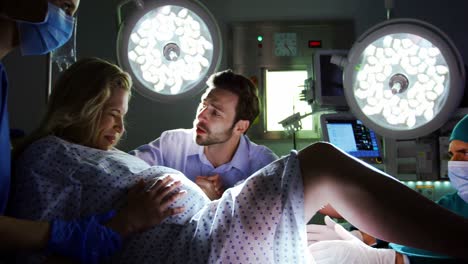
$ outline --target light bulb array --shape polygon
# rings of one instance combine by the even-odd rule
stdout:
[[[131,68],[139,80],[149,89],[159,93],[169,95],[182,93],[190,89],[189,85],[196,82],[207,73],[213,58],[213,40],[206,24],[197,14],[183,7],[166,5],[150,11],[139,20],[131,32],[128,44],[128,56]]]
[[[439,49],[426,39],[413,34],[402,33],[388,35],[380,38],[372,43],[365,49],[360,58],[360,62],[354,85],[354,95],[359,106],[369,118],[383,119],[394,127],[395,125],[403,129],[417,127],[433,118],[446,98],[445,92],[450,83],[449,69],[445,60]],[[399,79],[394,83],[395,74],[403,76],[404,82]]]

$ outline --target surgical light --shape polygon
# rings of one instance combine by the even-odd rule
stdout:
[[[135,81],[137,91],[150,98],[162,101],[174,100],[195,94],[205,87],[206,80],[218,67],[221,56],[221,39],[219,29],[213,17],[204,6],[195,1],[185,1],[168,1],[138,2],[140,11],[135,14],[126,22],[121,24],[118,39],[118,60],[124,69],[130,72]]]
[[[345,96],[352,112],[367,126],[381,135],[398,139],[409,138],[414,138],[428,134],[443,125],[458,106],[463,95],[465,72],[460,54],[455,46],[443,32],[428,23],[412,19],[392,19],[377,25],[362,35],[353,46],[348,55],[348,63],[345,68],[344,77]]]

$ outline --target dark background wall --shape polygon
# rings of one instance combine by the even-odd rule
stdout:
[[[386,19],[386,11],[383,0],[294,0],[282,1],[260,0],[239,0],[235,1],[206,0],[202,1],[218,20],[225,43],[229,36],[229,25],[234,22],[249,21],[295,20],[348,19],[354,21],[356,36],[358,36],[371,26]],[[9,106],[11,127],[22,129],[28,133],[37,125],[45,111],[46,70],[44,57],[21,57],[17,51],[9,55],[4,59],[10,82]],[[120,146],[123,150],[129,150],[159,136],[163,130],[182,127],[187,128],[191,126],[200,95],[173,104],[154,102],[134,92],[127,120],[127,136]],[[81,0],[79,14],[77,43],[78,57],[94,56],[117,62],[116,53],[117,25],[115,17],[118,0]],[[395,0],[394,17],[410,17],[424,20],[440,28],[452,39],[466,61],[468,57],[468,30],[464,30],[468,24],[468,0]],[[228,47],[225,48],[220,70],[230,67]]]

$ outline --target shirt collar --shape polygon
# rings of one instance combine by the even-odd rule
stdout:
[[[247,140],[247,136],[243,134],[240,138],[240,141],[235,153],[231,161],[221,166],[231,166],[236,168],[244,172],[249,170],[249,146]],[[195,143],[193,136],[192,139],[193,142],[192,147],[188,151],[188,155],[191,156],[198,155],[199,158],[203,163],[210,164],[204,153],[204,147]]]
[[[233,157],[230,162],[231,166],[235,167],[243,172],[245,172],[249,170],[249,154],[248,156],[249,151],[249,147],[245,135],[240,136],[240,141],[237,149]]]
[[[187,151],[187,155],[190,156],[195,155],[201,153],[203,153],[203,146],[198,145],[195,141],[195,137],[196,133],[194,128],[190,130],[192,131],[190,140],[191,144],[189,144],[189,148]]]

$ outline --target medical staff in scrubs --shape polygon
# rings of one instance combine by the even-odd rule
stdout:
[[[398,264],[403,263],[420,264],[418,263],[430,264],[441,263],[439,264],[466,263],[465,261],[428,251],[391,243],[389,245],[391,249],[380,249],[372,248],[363,243],[340,227],[335,227],[335,223],[327,218],[326,221],[327,225],[322,230],[329,228],[330,230],[322,232],[322,235],[329,234],[334,234],[323,241],[313,244],[309,248],[311,252],[314,256],[317,264],[358,263],[365,263]],[[450,137],[449,152],[451,158],[448,164],[448,173],[451,184],[458,191],[444,196],[436,202],[443,207],[468,219],[468,115],[466,115],[454,128]],[[336,240],[330,240],[332,236]]]
[[[451,184],[457,191],[457,192],[443,196],[437,203],[455,213],[468,218],[468,114],[455,126],[450,137],[449,152],[451,158],[448,164],[448,174]],[[412,264],[423,263],[448,263],[461,263],[461,260],[457,260],[452,258],[431,252],[395,244],[390,243],[390,247],[394,249],[399,254],[407,256]]]
[[[159,223],[168,216],[181,212],[183,208],[169,209],[165,202],[177,199],[181,194],[167,195],[167,189],[172,190],[178,186],[177,182],[167,187],[167,185],[173,183],[172,179],[159,182],[159,186],[146,193],[142,192],[145,183],[141,182],[129,192],[128,201],[128,206],[118,212],[112,211],[102,215],[94,215],[87,218],[68,222],[59,220],[55,220],[50,223],[15,219],[4,215],[6,208],[10,189],[11,171],[11,150],[9,134],[9,126],[7,102],[8,82],[5,67],[0,62],[0,235],[0,253],[13,250],[34,250],[43,249],[52,254],[68,257],[87,263],[95,263],[112,255],[121,248],[122,238],[155,225]],[[0,60],[17,47],[21,50],[22,55],[41,55],[46,54],[65,44],[71,37],[74,24],[74,15],[79,4],[79,0],[38,0],[34,1],[20,0],[1,0],[0,5]]]

